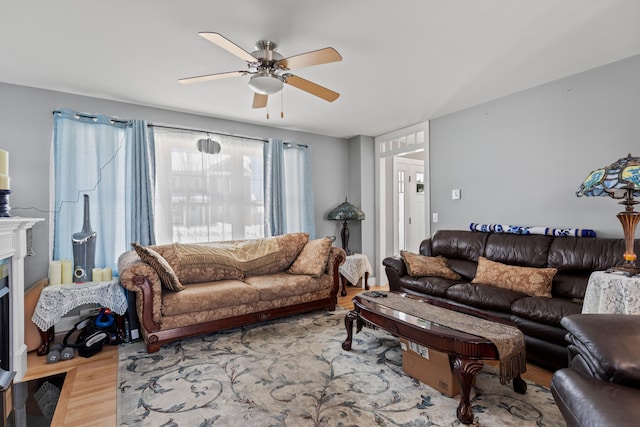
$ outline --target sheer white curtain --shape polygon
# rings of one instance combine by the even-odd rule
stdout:
[[[263,141],[196,131],[182,130],[159,126],[153,126],[156,150],[156,216],[155,227],[157,244],[163,244],[177,241],[184,242],[213,241],[264,237],[263,164]],[[220,153],[212,154],[199,151],[196,144],[199,139],[210,139],[220,143]]]
[[[125,239],[125,221],[114,218],[125,218],[125,179],[126,155],[125,130],[128,122],[101,115],[92,115],[64,109],[54,112],[53,153],[53,193],[51,201],[53,214],[52,259],[73,259],[72,235],[82,230],[84,212],[83,195],[89,195],[91,229],[97,233],[94,266],[99,267],[110,267],[117,272],[117,256],[128,247]]]
[[[315,239],[315,229],[313,195],[311,176],[311,169],[309,152],[309,148],[305,146],[291,143],[286,143],[284,147],[284,170],[286,193],[286,228],[287,232],[296,232],[300,231],[309,233],[311,239]]]

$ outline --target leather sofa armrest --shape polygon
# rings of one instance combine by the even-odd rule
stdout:
[[[569,427],[578,426],[636,426],[640,417],[640,389],[628,387],[603,381],[586,376],[566,367],[555,372],[552,378],[551,391],[563,417]]]
[[[602,380],[607,381],[640,389],[640,360],[637,355],[640,344],[640,316],[636,315],[601,314],[577,314],[564,317],[561,321],[561,325],[570,332],[565,336],[570,345],[570,353],[578,355],[584,359],[582,364],[588,366],[591,375]]]
[[[385,266],[385,270],[387,277],[389,285],[391,291],[401,291],[400,278],[409,274],[405,264],[402,258],[397,256],[392,257],[388,257],[383,260],[383,266]]]

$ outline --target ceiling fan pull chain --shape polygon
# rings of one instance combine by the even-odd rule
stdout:
[[[283,93],[284,91],[279,92],[281,93],[281,118],[284,118],[283,105]]]
[[[266,109],[267,108],[266,118],[268,121],[270,117],[269,114],[269,107],[267,103]]]

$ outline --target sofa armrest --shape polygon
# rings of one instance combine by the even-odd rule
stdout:
[[[580,355],[583,360],[582,365],[587,367],[590,375],[601,380],[633,387],[640,388],[640,360],[638,360],[637,352],[640,347],[640,315],[602,314],[576,314],[564,317],[561,321],[561,325],[570,332],[565,336],[570,345],[570,354]]]
[[[392,256],[384,259],[382,263],[385,268],[385,270],[391,291],[400,291],[401,286],[399,281],[402,276],[408,275],[407,269],[403,259],[398,256]]]
[[[118,271],[121,284],[128,290],[136,293],[136,310],[140,321],[143,325],[144,329],[149,332],[160,330],[161,307],[162,301],[162,287],[160,279],[156,271],[148,264],[141,260],[135,251],[129,251],[122,254],[118,260]]]
[[[326,274],[332,275],[334,285],[331,292],[331,296],[337,295],[340,285],[339,266],[345,261],[346,257],[346,252],[341,248],[336,247],[332,246],[329,253],[327,265],[326,270]]]

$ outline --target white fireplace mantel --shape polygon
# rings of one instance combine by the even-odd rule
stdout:
[[[25,375],[27,367],[27,348],[25,342],[24,313],[24,259],[27,254],[27,230],[33,227],[36,223],[45,220],[41,218],[4,217],[0,219],[0,259],[8,259],[10,267],[10,322],[11,326],[10,341],[10,370],[16,372],[15,380],[19,381]]]

